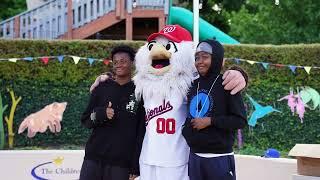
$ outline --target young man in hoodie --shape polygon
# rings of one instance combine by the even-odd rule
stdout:
[[[193,84],[188,95],[188,102],[189,114],[183,129],[183,135],[190,147],[189,168],[189,174],[190,180],[236,180],[233,148],[235,131],[244,128],[247,123],[245,109],[240,92],[232,96],[228,91],[224,90],[222,83],[223,80],[220,72],[223,65],[224,50],[222,45],[218,42],[214,40],[206,40],[199,43],[196,50],[195,59],[195,64],[200,76]]]
[[[104,180],[123,180],[134,179],[139,173],[139,157],[145,129],[145,113],[142,102],[137,102],[134,95],[135,85],[131,79],[131,75],[135,52],[130,46],[121,45],[113,49],[111,53],[115,75],[115,80],[109,79],[105,82],[100,83],[98,87],[96,87],[92,93],[87,107],[81,118],[81,123],[86,127],[92,129],[92,133],[86,145],[84,161],[81,169],[80,180],[91,180],[95,179]]]

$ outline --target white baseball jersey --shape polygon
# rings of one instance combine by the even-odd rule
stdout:
[[[183,165],[187,164],[189,156],[189,148],[182,134],[182,126],[186,120],[187,112],[187,105],[183,98],[180,94],[171,92],[171,97],[164,99],[158,97],[154,97],[149,99],[144,99],[144,105],[146,112],[146,133],[143,142],[142,149],[140,157],[140,163],[157,166],[168,167],[174,167]]]

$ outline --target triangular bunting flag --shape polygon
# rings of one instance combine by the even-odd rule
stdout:
[[[305,66],[304,68],[307,73],[310,74],[311,67],[309,66]]]
[[[88,58],[88,61],[90,65],[92,65],[94,61],[94,59],[92,58]]]
[[[269,63],[262,62],[263,67],[266,69],[268,69],[268,67]]]
[[[34,60],[33,59],[33,57],[26,57],[24,58],[23,59],[23,60],[30,61]]]
[[[293,65],[289,65],[290,70],[291,70],[294,74],[297,67]]]
[[[278,67],[284,67],[286,65],[280,64],[276,64],[273,66]]]
[[[57,57],[59,62],[62,63],[62,62],[64,58],[64,57],[65,56],[61,55]]]
[[[11,58],[7,60],[11,62],[15,62],[19,59],[17,58]]]
[[[238,65],[240,63],[240,59],[236,58],[234,58],[234,60]]]
[[[104,59],[103,62],[106,66],[107,65],[110,63],[110,60],[106,59]]]
[[[81,58],[76,56],[71,56],[73,59],[76,65],[77,63],[78,65],[78,63]]]
[[[248,63],[252,65],[256,63],[256,61],[247,60]]]
[[[49,60],[49,57],[42,57],[41,60],[44,64],[48,64]]]

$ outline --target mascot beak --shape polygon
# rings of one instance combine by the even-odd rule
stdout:
[[[165,59],[169,60],[171,57],[171,53],[166,50],[164,46],[158,43],[155,43],[150,52],[150,58],[153,60],[161,60]]]

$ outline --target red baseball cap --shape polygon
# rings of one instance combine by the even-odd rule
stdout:
[[[167,38],[168,39],[173,41],[179,43],[182,41],[192,41],[192,37],[189,31],[185,29],[178,25],[166,25],[160,32],[151,34],[148,38],[147,41],[149,41],[149,42],[153,40],[157,37],[161,35]]]

